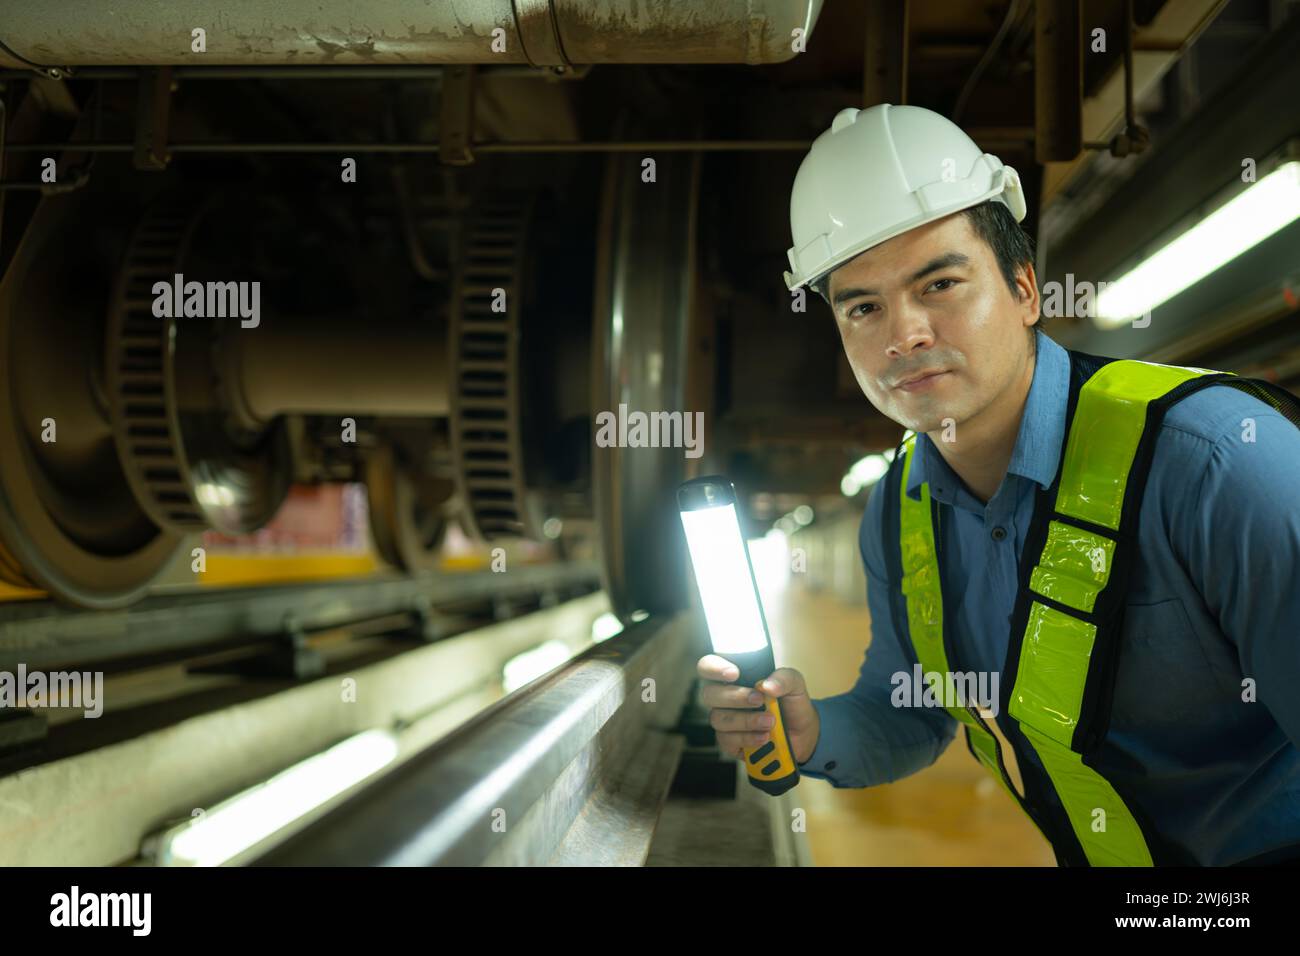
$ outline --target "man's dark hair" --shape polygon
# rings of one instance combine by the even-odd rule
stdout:
[[[961,211],[967,218],[976,234],[992,249],[1000,271],[1013,296],[1020,297],[1016,282],[1017,268],[1031,266],[1034,262],[1035,254],[1033,238],[1018,223],[1009,209],[1000,201],[991,200]]]
[[[961,211],[967,218],[973,230],[992,250],[1001,273],[1013,296],[1019,296],[1016,280],[1017,268],[1033,265],[1035,256],[1033,238],[1022,228],[1006,205],[996,200],[990,200]],[[809,284],[829,303],[830,273]],[[1029,334],[1034,335],[1032,329],[1040,324],[1041,319],[1036,319]]]
[[[1017,268],[1033,265],[1035,252],[1033,238],[1022,228],[1006,205],[999,201],[990,200],[962,211],[976,234],[992,249],[1000,271],[1013,296],[1019,300],[1020,292],[1016,284]],[[1032,352],[1036,355],[1037,339],[1035,330],[1041,323],[1041,314],[1028,329]]]

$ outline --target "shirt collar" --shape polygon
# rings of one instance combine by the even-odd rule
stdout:
[[[1064,434],[1069,387],[1070,367],[1068,352],[1040,330],[1036,328],[1037,353],[1034,373],[1008,471],[1036,482],[1045,489],[1049,487],[1057,471]],[[909,473],[907,495],[919,501],[921,484],[927,480],[927,474],[952,475],[951,470],[926,434],[919,434],[915,447],[917,451]]]

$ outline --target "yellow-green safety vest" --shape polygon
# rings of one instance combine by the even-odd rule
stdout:
[[[1012,718],[1039,759],[1064,812],[1055,811],[1022,768],[1023,795],[1017,792],[1007,773],[1000,744],[974,702],[964,706],[954,681],[936,541],[939,511],[924,482],[917,502],[905,494],[917,436],[907,432],[886,475],[884,532],[895,630],[906,650],[909,645],[924,673],[945,675],[940,701],[957,701],[945,709],[965,727],[968,749],[993,775],[1049,840],[1061,865],[1142,866],[1190,863],[1186,853],[1161,839],[1157,827],[1093,765],[1107,731],[1127,586],[1136,557],[1138,513],[1160,425],[1168,408],[1191,393],[1215,383],[1237,387],[1266,402],[1300,427],[1300,400],[1274,384],[1211,370],[1100,357],[1070,350],[1071,381],[1062,454],[1052,486],[1039,491],[1019,566],[1019,588],[1011,625],[1012,638],[1000,690],[1000,711]]]

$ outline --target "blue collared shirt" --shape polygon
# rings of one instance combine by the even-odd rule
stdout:
[[[1300,445],[1300,430],[1265,403],[1229,386],[1208,386],[1172,406],[1162,424],[1139,516],[1139,548],[1127,600],[1110,727],[1096,767],[1143,809],[1163,837],[1201,865],[1226,865],[1300,844]],[[1038,330],[1037,362],[1008,472],[987,505],[973,495],[923,433],[918,438],[906,494],[917,500],[923,480],[940,505],[940,551],[956,671],[997,672],[1000,684],[1014,676],[1004,674],[1020,559],[1038,488],[1051,485],[1065,435],[1069,372],[1068,352]],[[931,765],[957,733],[957,721],[940,708],[892,706],[893,674],[912,671],[917,657],[900,649],[889,610],[882,533],[882,481],[871,491],[858,536],[867,579],[873,637],[853,690],[814,701],[822,722],[818,744],[800,771],[838,787],[864,787],[895,780]],[[1012,719],[1000,711],[997,727],[1038,765]]]

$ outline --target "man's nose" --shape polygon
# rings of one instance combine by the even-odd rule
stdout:
[[[919,348],[926,348],[932,345],[934,340],[933,331],[925,310],[918,304],[907,299],[890,309],[889,343],[886,353],[892,358],[904,357]]]

